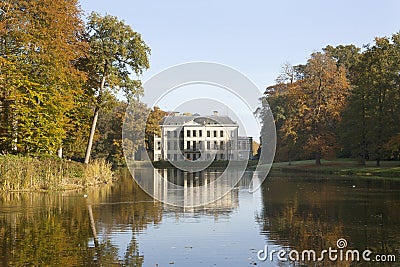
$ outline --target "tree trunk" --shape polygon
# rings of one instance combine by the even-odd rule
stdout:
[[[92,145],[96,127],[99,113],[99,107],[102,102],[102,95],[106,79],[106,75],[103,75],[100,85],[100,89],[99,94],[97,98],[97,105],[95,109],[94,115],[91,128],[90,136],[88,142],[84,163],[88,165],[90,157]],[[107,69],[107,61],[105,64],[105,69]]]
[[[316,165],[319,166],[321,165],[321,157],[320,153],[316,153]]]
[[[89,138],[86,152],[85,159],[84,163],[87,164],[89,163],[90,156],[92,147],[93,141],[94,136],[97,122],[98,118],[99,110],[96,106],[93,119],[91,129]]]
[[[376,159],[376,166],[379,167],[381,166],[380,161],[380,159]]]
[[[88,205],[89,216],[90,222],[91,227],[94,239],[94,243],[96,248],[100,247],[99,246],[98,240],[97,233],[96,229],[95,224],[92,208],[92,206],[90,205]]]

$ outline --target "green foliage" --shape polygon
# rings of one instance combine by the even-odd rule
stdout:
[[[140,149],[144,149],[145,143],[145,134],[146,120],[149,113],[150,112],[146,105],[136,100],[132,100],[129,104],[124,117],[123,128],[123,133],[120,145],[123,151],[125,158],[131,160],[135,159],[135,152]]]
[[[348,105],[343,114],[344,118],[342,127],[341,127],[344,144],[347,145],[353,156],[358,157],[363,164],[366,159],[375,159],[379,165],[380,160],[392,157],[398,147],[396,147],[395,137],[400,131],[399,123],[400,119],[400,107],[399,103],[400,97],[400,62],[400,47],[396,43],[398,39],[398,34],[394,34],[391,39],[387,38],[375,38],[375,45],[367,45],[357,61],[350,69],[352,70],[352,81],[354,89],[349,99]]]
[[[131,27],[115,17],[108,15],[103,17],[97,13],[93,13],[88,17],[87,30],[87,39],[90,47],[89,52],[86,56],[80,63],[80,67],[87,72],[89,77],[87,86],[94,105],[94,116],[86,154],[85,162],[88,162],[91,151],[91,147],[97,122],[96,121],[99,111],[108,107],[113,95],[122,91],[128,100],[137,99],[142,93],[141,83],[139,79],[133,80],[130,75],[132,71],[137,76],[142,74],[143,69],[147,69],[149,65],[148,57],[150,50],[137,32],[133,31]]]
[[[74,65],[78,58],[82,56],[86,46],[82,39],[83,25],[81,14],[77,1],[66,1],[56,2],[48,0],[34,1],[26,1],[22,0],[14,1],[4,0],[0,5],[2,12],[0,16],[0,58],[0,110],[2,122],[0,141],[0,149],[4,152],[15,152],[27,154],[54,153],[61,147],[71,120],[67,115],[69,111],[73,109],[75,104],[75,96],[81,93],[81,85],[85,79],[85,74],[77,69]]]

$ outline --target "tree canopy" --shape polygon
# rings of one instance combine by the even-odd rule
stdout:
[[[267,87],[263,101],[268,101],[275,117],[278,135],[277,160],[287,160],[315,158],[318,165],[321,157],[353,157],[358,159],[361,164],[365,164],[365,160],[371,159],[376,160],[378,166],[382,159],[399,159],[400,147],[400,129],[399,125],[400,117],[400,34],[395,34],[390,37],[376,38],[373,44],[366,45],[361,49],[353,45],[326,46],[323,51],[312,54],[305,65],[292,66],[288,63],[284,66],[281,74],[277,77],[275,85]]]

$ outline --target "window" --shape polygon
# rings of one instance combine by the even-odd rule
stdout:
[[[210,132],[211,131],[207,130],[207,137],[210,137]]]
[[[224,160],[225,159],[225,155],[223,154],[221,154],[220,157],[221,160]]]
[[[231,138],[235,137],[235,131],[231,131]]]
[[[217,131],[215,129],[213,132],[214,135],[212,136],[217,137]]]
[[[199,130],[199,137],[202,137],[202,130]]]
[[[222,141],[220,141],[220,149],[224,149],[224,142]]]
[[[174,137],[177,138],[178,134],[178,132],[176,131],[174,131]]]
[[[210,149],[210,141],[207,141],[207,149]]]
[[[247,142],[243,141],[241,143],[241,149],[246,150],[247,148],[246,143]]]
[[[214,149],[218,149],[217,141],[214,141],[213,148]]]
[[[190,141],[187,141],[187,147],[185,148],[190,149]]]
[[[197,135],[197,131],[195,130],[193,130],[193,137],[196,137]]]
[[[196,150],[196,141],[193,141],[193,150]]]
[[[197,158],[196,154],[193,154],[193,160],[196,160]]]
[[[203,142],[201,141],[198,142],[199,148],[200,150],[204,148],[203,146]]]
[[[224,131],[222,129],[220,132],[220,137],[223,137],[224,135]]]
[[[174,154],[174,161],[177,161],[177,154]]]
[[[171,144],[169,140],[167,143],[167,149],[170,150],[171,148]]]
[[[190,130],[187,130],[187,137],[190,137]]]
[[[171,132],[169,131],[167,131],[167,137],[169,138],[171,134]]]

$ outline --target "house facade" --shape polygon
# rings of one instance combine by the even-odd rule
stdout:
[[[247,154],[247,159],[253,154],[248,152],[252,146],[247,147],[243,144],[248,143],[248,137],[238,137],[238,131],[239,125],[227,116],[219,116],[217,112],[210,116],[190,115],[185,115],[175,114],[164,118],[161,124],[161,137],[154,136],[154,161],[163,160],[175,161],[192,160],[244,160]]]

